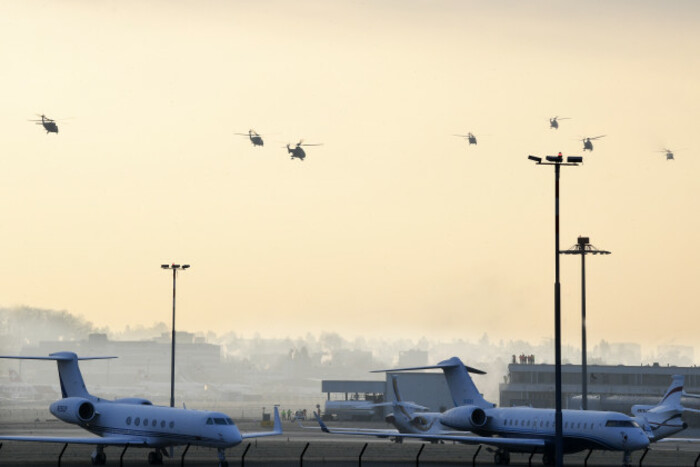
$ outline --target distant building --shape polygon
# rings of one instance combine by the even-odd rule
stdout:
[[[410,367],[426,366],[429,365],[428,360],[429,355],[427,351],[415,349],[411,349],[413,350],[400,351],[398,360],[397,367],[401,368]]]
[[[657,363],[652,365],[634,366],[588,365],[588,408],[628,412],[633,403],[657,403],[671,383],[671,377],[677,374],[685,376],[685,390],[690,393],[700,393],[700,368],[696,367],[661,366]],[[523,364],[515,363],[508,366],[508,373],[500,387],[500,407],[527,406],[545,408],[555,408],[555,366],[551,364]],[[581,365],[562,365],[562,403],[564,408],[579,409],[581,404]],[[685,405],[692,407],[697,403],[683,400]]]
[[[73,341],[41,341],[38,345],[22,347],[21,355],[45,356],[58,351],[71,351],[81,356],[113,356],[118,358],[111,360],[98,360],[81,362],[81,369],[89,387],[102,386],[130,386],[155,382],[166,382],[169,386],[171,362],[171,351],[170,334],[157,340],[145,341],[110,341],[106,334],[96,333],[89,335],[87,340]],[[178,381],[213,381],[221,369],[221,346],[195,341],[194,334],[178,332],[176,336],[176,373]],[[22,380],[50,384],[57,383],[57,375],[55,365],[50,368],[44,363],[31,363],[18,361],[19,372],[30,373],[31,376],[22,375]]]

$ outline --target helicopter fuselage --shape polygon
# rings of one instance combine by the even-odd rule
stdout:
[[[58,133],[58,128],[55,122],[43,122],[42,124],[45,129],[48,133],[52,132],[54,133]]]
[[[47,118],[42,113],[41,118],[41,123],[42,125],[45,129],[48,135],[49,132],[58,133],[58,129],[57,125],[54,120]]]
[[[304,150],[299,146],[292,148],[288,145],[287,146],[288,151],[291,155],[291,159],[297,158],[303,161],[304,160],[306,155]]]
[[[259,136],[250,136],[250,139],[253,145],[256,146],[264,146],[264,143],[261,137]]]
[[[593,145],[589,138],[583,141],[584,145],[583,149],[584,151],[587,150],[592,151],[593,149]]]

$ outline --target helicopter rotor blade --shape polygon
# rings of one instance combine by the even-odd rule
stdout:
[[[321,146],[324,144],[322,143],[307,143],[305,144],[301,144],[299,145],[306,146]]]
[[[594,140],[602,138],[606,136],[607,135],[599,135],[601,136],[598,136],[594,137],[588,139],[593,140]]]

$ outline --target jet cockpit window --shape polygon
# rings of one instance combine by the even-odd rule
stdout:
[[[235,425],[235,424],[231,418],[226,418],[226,420],[229,426],[230,425]]]
[[[227,425],[227,422],[225,418],[214,418],[215,424],[220,425]]]
[[[212,418],[208,418],[206,422],[207,425],[211,425],[213,424],[213,420]]]

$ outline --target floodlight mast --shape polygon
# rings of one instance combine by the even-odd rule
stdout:
[[[181,269],[186,270],[191,266],[187,264],[181,265],[174,263],[170,265],[164,264],[160,265],[162,269],[171,269],[173,272],[173,289],[172,312],[172,325],[171,348],[171,384],[170,407],[174,407],[174,390],[175,354],[176,332],[175,322],[176,312],[176,283],[177,271]]]
[[[542,162],[542,158],[530,154],[527,159],[535,161],[537,165],[547,165],[554,166],[555,172],[555,282],[554,286],[555,336],[555,466],[563,467],[563,428],[562,405],[562,377],[561,354],[561,306],[559,248],[559,183],[561,166],[576,166],[583,162],[582,156],[568,156],[565,163],[561,151],[555,156],[545,156],[546,162]]]
[[[587,359],[586,317],[586,305],[585,256],[588,254],[597,254],[608,255],[612,252],[604,250],[599,250],[589,243],[589,237],[585,237],[579,236],[575,245],[568,249],[560,252],[562,254],[566,254],[573,255],[577,254],[581,255],[581,292],[582,302],[581,306],[582,324],[582,362],[581,366],[582,388],[582,410],[588,410],[587,398],[588,392]]]

